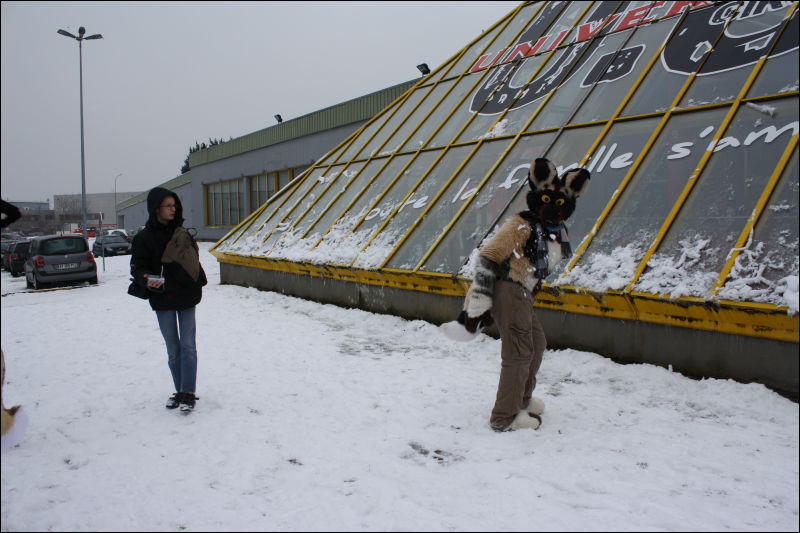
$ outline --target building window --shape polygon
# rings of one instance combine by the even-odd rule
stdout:
[[[206,219],[206,226],[232,226],[238,224],[245,216],[245,191],[241,179],[233,179],[205,185]]]

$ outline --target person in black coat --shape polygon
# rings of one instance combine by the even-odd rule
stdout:
[[[182,206],[178,195],[166,188],[156,187],[149,192],[147,200],[149,218],[143,230],[136,234],[132,245],[131,274],[135,283],[147,288],[150,305],[155,312],[167,347],[169,367],[172,375],[175,390],[165,406],[169,409],[180,407],[182,411],[189,411],[195,408],[197,367],[195,307],[202,299],[202,287],[208,283],[199,260],[198,245],[182,225],[184,220]]]

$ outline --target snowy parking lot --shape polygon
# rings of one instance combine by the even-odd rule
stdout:
[[[198,407],[188,416],[163,408],[172,389],[164,345],[154,315],[145,301],[127,296],[129,255],[98,260],[100,284],[65,290],[27,292],[24,280],[2,272],[2,342],[7,368],[3,404],[21,404],[30,419],[25,441],[2,456],[2,531],[239,531],[272,530],[321,531],[556,531],[798,531],[798,405],[761,385],[711,379],[698,381],[651,365],[620,365],[593,353],[553,349],[546,352],[535,394],[547,403],[541,429],[495,434],[487,425],[499,374],[500,342],[485,335],[470,343],[450,342],[432,324],[321,304],[254,289],[219,284],[219,266],[201,242],[201,259],[210,280],[198,309]]]

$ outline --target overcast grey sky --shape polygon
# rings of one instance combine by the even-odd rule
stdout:
[[[62,28],[76,35],[81,25],[91,34],[102,33],[103,40],[83,41],[84,109],[87,193],[113,192],[116,175],[118,192],[144,190],[178,175],[190,145],[213,138],[235,138],[274,124],[273,114],[279,113],[286,120],[420,76],[415,66],[425,61],[434,69],[516,6],[516,2],[3,2],[2,7],[2,198],[14,201],[43,201],[57,194],[81,193],[78,42],[55,33]]]

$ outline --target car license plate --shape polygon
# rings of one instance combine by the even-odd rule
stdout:
[[[79,267],[79,263],[65,263],[63,264],[58,264],[54,265],[54,268],[60,270],[71,269]]]

